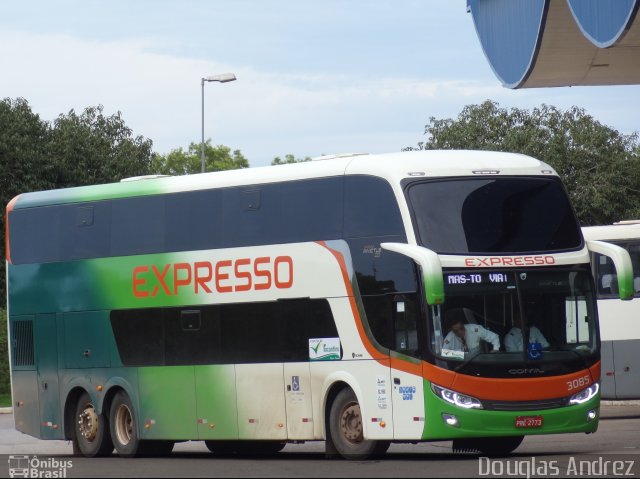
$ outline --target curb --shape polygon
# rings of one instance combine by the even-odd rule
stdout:
[[[1,407],[0,410],[0,414],[12,414],[13,412],[13,408],[11,407]]]
[[[602,400],[601,402],[601,406],[612,406],[616,407],[631,406],[640,406],[640,400]]]

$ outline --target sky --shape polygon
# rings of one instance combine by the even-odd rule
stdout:
[[[375,153],[396,152],[425,140],[424,130],[430,119],[456,118],[465,106],[491,99],[504,108],[534,108],[544,103],[565,110],[576,105],[601,122],[627,135],[639,130],[640,86],[572,87],[511,90],[502,86],[485,57],[464,0],[3,0],[0,4],[0,98],[26,98],[34,112],[47,122],[74,109],[78,113],[90,106],[102,105],[107,115],[119,112],[133,133],[153,140],[153,151],[163,154],[202,140],[202,77],[231,72],[237,76],[237,82],[204,84],[204,133],[215,144],[241,151],[253,167],[268,165],[277,156],[313,157],[329,154],[362,152]]]

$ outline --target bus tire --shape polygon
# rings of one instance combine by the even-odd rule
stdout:
[[[338,393],[331,406],[329,420],[329,435],[335,449],[342,457],[352,460],[363,460],[384,454],[390,445],[390,441],[365,440],[363,436],[363,425],[360,407],[355,393],[348,387]]]
[[[104,413],[98,415],[88,393],[84,391],[77,402],[74,419],[74,427],[73,448],[74,454],[78,454],[87,457],[101,457],[110,455],[113,450],[113,445],[109,430],[109,422]]]
[[[143,442],[138,438],[138,430],[136,417],[132,403],[127,393],[123,391],[119,391],[114,397],[111,405],[109,417],[113,444],[119,456],[124,457],[134,457],[145,452],[141,446]]]

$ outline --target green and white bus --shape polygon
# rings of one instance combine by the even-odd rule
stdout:
[[[380,155],[346,155],[299,164],[154,179],[22,194],[7,206],[7,268],[9,332],[15,428],[40,439],[71,439],[76,453],[86,456],[168,454],[176,441],[202,440],[213,453],[275,453],[289,442],[326,441],[327,454],[361,459],[385,453],[390,443],[452,440],[455,448],[472,448],[491,455],[512,452],[526,435],[597,431],[599,410],[600,344],[590,250],[612,258],[621,297],[632,295],[630,256],[621,248],[597,241],[586,244],[562,183],[551,167],[533,158],[508,153],[463,151],[422,151]],[[462,343],[453,336],[455,323],[468,334]],[[519,330],[520,348],[509,346]]]

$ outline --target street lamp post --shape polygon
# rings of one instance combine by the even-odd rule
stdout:
[[[201,152],[201,170],[203,174],[205,171],[205,152],[204,129],[204,86],[205,82],[218,82],[223,83],[232,81],[236,80],[235,74],[231,73],[222,74],[211,76],[201,78],[202,102],[202,129]]]

